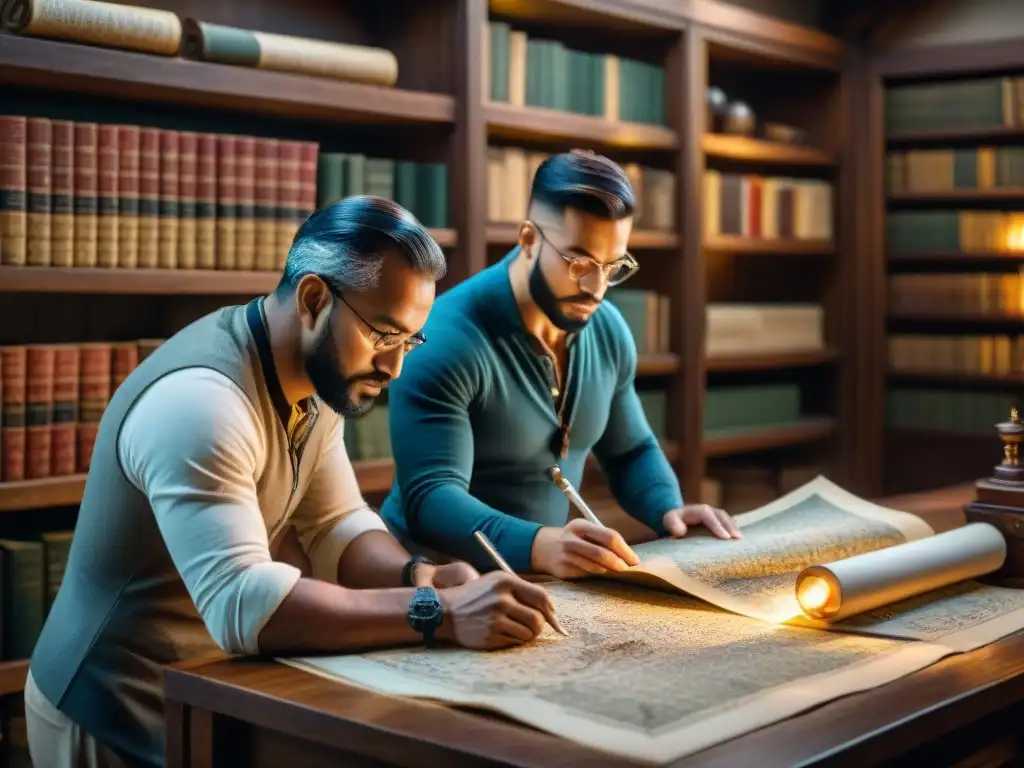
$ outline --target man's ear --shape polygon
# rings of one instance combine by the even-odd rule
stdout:
[[[304,331],[310,331],[319,330],[330,316],[334,301],[334,296],[322,279],[314,275],[306,275],[298,283],[295,293],[296,310],[302,327]]]
[[[521,249],[531,260],[534,256],[534,250],[539,240],[539,235],[537,231],[536,226],[531,220],[527,219],[520,224],[518,241]]]

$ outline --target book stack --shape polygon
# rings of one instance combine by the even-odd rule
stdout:
[[[711,304],[706,311],[706,331],[705,352],[708,357],[759,354],[775,352],[798,352],[822,350],[824,346],[824,311],[821,305]]]
[[[549,155],[545,153],[528,151],[518,148],[493,146],[488,148],[488,221],[493,222],[520,222],[527,218],[527,209],[532,183],[538,167]],[[626,163],[621,166],[630,180],[637,201],[634,228],[644,230],[675,231],[676,176],[670,171],[642,166],[636,163]]]
[[[535,37],[504,22],[490,21],[485,39],[484,62],[489,68],[489,76],[484,78],[486,97],[495,102],[504,102],[516,106],[540,107],[603,118],[607,120],[662,125],[666,122],[664,68],[638,60],[606,54],[599,54],[571,49],[559,41]]]
[[[253,270],[282,269],[296,229],[315,208],[318,144],[313,142],[50,119],[42,117],[0,116],[0,197],[4,202],[0,217],[0,264],[11,266]]]
[[[738,174],[707,170],[704,175],[703,194],[704,237],[728,235],[759,239],[833,240],[833,189],[830,183],[820,180]]]

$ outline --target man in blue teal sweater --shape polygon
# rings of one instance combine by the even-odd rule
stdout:
[[[721,538],[739,538],[739,531],[726,512],[703,505],[684,506],[678,480],[648,424],[633,384],[638,357],[632,334],[615,306],[601,302],[608,287],[629,278],[639,267],[626,248],[636,202],[628,178],[615,163],[586,151],[554,155],[538,168],[533,182],[527,220],[520,225],[518,246],[498,263],[469,278],[437,299],[423,332],[429,341],[408,355],[401,378],[395,378],[388,397],[391,439],[397,475],[381,514],[396,536],[414,550],[438,552],[492,570],[494,566],[473,536],[478,529],[486,535],[513,569],[567,578],[622,569],[639,561],[618,533],[581,519],[569,520],[568,501],[548,476],[553,464],[578,488],[588,454],[594,452],[621,507],[661,535],[683,536],[691,524],[703,524]]]

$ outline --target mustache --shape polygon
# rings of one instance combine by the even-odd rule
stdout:
[[[597,306],[602,302],[592,295],[583,293],[575,295],[558,299],[558,302],[564,304],[572,303],[581,304],[585,304],[591,306]]]
[[[351,381],[372,381],[379,384],[384,385],[388,384],[392,378],[390,375],[378,372],[360,375],[352,377]]]

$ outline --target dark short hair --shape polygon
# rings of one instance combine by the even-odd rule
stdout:
[[[621,167],[607,158],[585,150],[575,150],[565,153],[555,154],[544,160],[536,171],[531,188],[530,204],[540,204],[558,213],[563,213],[566,208],[572,208],[604,219],[617,220],[633,215],[636,205],[634,191],[627,176]]]
[[[359,292],[374,288],[378,283],[384,259],[388,253],[399,254],[417,272],[436,281],[445,275],[447,267],[443,251],[417,219],[403,207],[387,199],[371,196],[351,196],[327,205],[311,214],[300,227],[293,240],[278,290],[291,290],[308,274],[318,275],[337,290]]]

